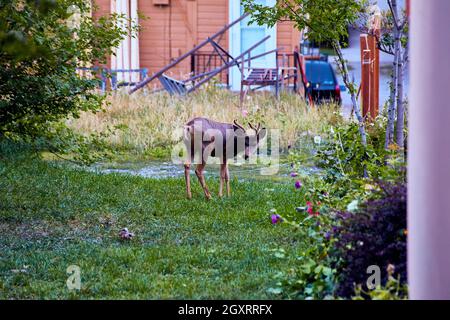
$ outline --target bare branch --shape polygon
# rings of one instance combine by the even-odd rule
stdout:
[[[396,0],[387,0],[388,6],[389,4],[390,11],[393,17],[394,23],[395,28],[399,31],[400,31],[400,27],[398,15],[397,10],[397,5]]]

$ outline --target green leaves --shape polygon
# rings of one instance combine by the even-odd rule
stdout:
[[[61,126],[61,120],[78,116],[80,111],[97,111],[102,107],[105,97],[97,94],[95,90],[99,80],[81,78],[75,73],[78,66],[88,66],[94,63],[104,63],[112,51],[126,33],[134,30],[120,30],[117,22],[125,17],[113,15],[95,20],[90,15],[91,6],[87,0],[56,0],[25,1],[13,0],[11,1],[0,1],[0,136],[13,137],[20,137],[28,139],[47,138],[53,135],[54,126]],[[69,26],[68,20],[71,16],[70,7],[76,7],[80,15],[80,26],[75,30]],[[82,139],[74,139],[81,143]],[[57,140],[56,145],[62,146]]]
[[[366,4],[367,0],[288,0],[278,1],[274,7],[270,7],[257,4],[252,0],[242,0],[246,11],[252,14],[252,22],[273,26],[278,21],[287,19],[293,21],[298,29],[303,30],[308,29],[308,38],[314,41],[323,42],[339,40],[348,35],[347,27],[356,20]]]

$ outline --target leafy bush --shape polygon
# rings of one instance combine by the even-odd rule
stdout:
[[[307,213],[305,221],[299,221],[293,213],[283,215],[284,222],[299,227],[300,237],[309,239],[307,248],[300,248],[297,259],[299,263],[299,267],[280,274],[278,280],[279,289],[288,297],[323,299],[321,298],[353,297],[358,284],[365,284],[368,277],[366,272],[368,266],[377,264],[385,271],[387,264],[395,264],[400,279],[386,283],[389,276],[385,275],[382,282],[386,285],[369,292],[361,287],[356,296],[376,299],[382,297],[401,298],[405,291],[403,285],[406,280],[405,250],[406,244],[405,230],[406,226],[406,191],[403,186],[405,180],[404,159],[396,150],[384,150],[385,123],[381,117],[375,122],[367,125],[368,142],[366,147],[361,142],[357,123],[349,122],[330,128],[327,133],[319,137],[310,137],[312,148],[311,156],[315,158],[319,170],[313,175],[299,175],[305,162],[305,157],[300,150],[290,152],[289,160],[293,163],[293,177],[301,182],[301,195],[302,207],[298,209]],[[398,287],[391,285],[398,280]],[[346,211],[359,212],[354,214]]]
[[[119,22],[126,20],[122,15],[112,14],[108,17],[94,18],[90,15],[91,7],[90,2],[82,0],[38,1],[0,1],[0,137],[17,140],[22,139],[28,140],[43,139],[52,144],[52,148],[63,153],[69,153],[74,151],[66,148],[76,141],[80,142],[79,149],[87,148],[81,144],[99,140],[99,137],[86,137],[69,133],[67,129],[62,129],[65,120],[72,117],[77,118],[82,111],[98,112],[104,104],[105,97],[94,90],[98,84],[98,79],[85,79],[76,74],[76,67],[88,66],[94,63],[105,63],[106,59],[128,31],[134,32],[138,27],[133,25],[129,30],[121,30]],[[61,130],[68,134],[69,142],[61,143],[63,138],[59,134]],[[73,22],[77,19],[72,15],[78,11],[80,15],[77,25]],[[81,158],[89,158],[86,152]]]
[[[334,228],[333,233],[335,248],[331,254],[336,262],[335,266],[337,270],[337,288],[336,292],[339,296],[350,297],[355,294],[355,285],[365,285],[368,276],[367,267],[374,265],[379,266],[381,270],[386,270],[388,265],[393,265],[401,283],[405,283],[407,279],[406,266],[406,241],[407,236],[406,211],[407,191],[405,186],[401,183],[395,184],[380,183],[379,188],[374,191],[373,198],[369,200],[355,213],[343,212],[338,215],[341,221],[340,225]],[[382,275],[382,283],[386,284],[390,275],[386,273]]]
[[[375,180],[380,180],[393,182],[404,181],[405,177],[404,165],[405,165],[403,156],[394,150],[384,150],[384,137],[385,125],[380,118],[374,123],[367,126],[367,146],[362,144],[358,127],[358,123],[354,122],[345,123],[329,129],[329,133],[321,139],[321,143],[316,146],[315,160],[317,165],[321,170],[321,179],[315,181],[309,191],[311,196],[331,208],[338,210],[345,210],[349,204],[355,201],[364,202],[371,194],[372,187],[371,182]],[[296,161],[295,153],[291,158],[297,167],[301,167],[304,161]]]

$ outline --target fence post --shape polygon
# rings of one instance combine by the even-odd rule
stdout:
[[[361,95],[363,116],[366,120],[370,117],[369,115],[371,111],[371,76],[370,72],[371,66],[371,51],[368,42],[368,36],[369,35],[365,34],[360,36],[361,56]]]
[[[379,51],[377,44],[377,38],[380,34],[381,19],[379,15],[375,14],[371,23],[369,34],[364,34],[360,36],[361,60],[361,89],[362,101],[363,117],[369,120],[373,120],[378,116],[379,110],[379,70],[380,66],[379,59],[380,58]]]
[[[370,110],[371,118],[374,119],[378,116],[379,110],[379,70],[380,66],[379,59],[379,50],[377,46],[377,38],[373,35],[368,35],[369,46],[371,53],[370,60],[371,58],[370,71],[370,76],[371,80],[370,85]]]

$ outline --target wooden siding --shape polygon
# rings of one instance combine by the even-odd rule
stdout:
[[[98,18],[102,16],[106,16],[110,14],[111,12],[111,1],[113,0],[93,0],[92,3],[92,10],[93,8],[92,14],[93,18]],[[111,58],[110,55],[107,59],[107,66],[105,67],[110,67],[111,63]]]
[[[98,17],[102,16],[107,15],[110,13],[111,9],[111,0],[93,0],[93,9],[94,7],[93,15],[94,17]]]
[[[229,5],[229,0],[170,0],[170,6],[155,6],[152,1],[139,0],[138,11],[148,18],[140,21],[142,28],[139,36],[140,54],[140,67],[149,69],[150,74],[154,73],[185,52],[217,31],[228,23]],[[300,38],[299,32],[295,30],[291,22],[282,22],[277,25],[277,47],[283,47],[283,52],[292,52],[299,42]],[[172,76],[181,77],[190,73],[190,59],[187,59],[169,72]],[[110,0],[95,0],[99,8],[95,14],[97,16],[110,13]],[[219,43],[228,50],[228,34],[224,34]],[[213,52],[212,46],[203,47],[202,52]]]
[[[198,4],[198,40],[201,41],[205,39],[209,36],[215,33],[228,23],[228,0],[197,0]],[[221,38],[216,39],[221,46],[228,50],[228,33],[225,33]],[[213,49],[208,46],[201,50],[212,52]]]
[[[277,47],[281,49],[282,52],[292,52],[299,47],[300,39],[300,32],[294,28],[294,23],[289,21],[284,21],[286,22],[281,22],[277,23]]]

